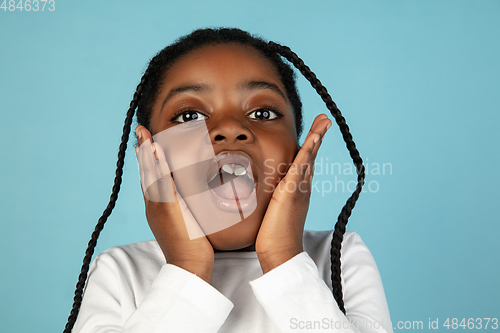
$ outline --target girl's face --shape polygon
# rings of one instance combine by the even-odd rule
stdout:
[[[179,153],[193,158],[191,165],[200,165],[200,169],[191,173],[191,183],[208,187],[207,167],[195,161],[201,153],[195,151],[200,144],[200,139],[209,145],[214,156],[233,155],[246,156],[250,161],[255,190],[256,205],[249,215],[245,216],[238,212],[229,212],[213,205],[220,212],[244,218],[238,223],[213,233],[207,233],[207,237],[215,249],[227,251],[241,249],[253,250],[254,243],[274,189],[293,161],[299,149],[293,110],[277,71],[270,61],[252,47],[236,44],[220,44],[205,46],[183,56],[168,70],[151,115],[150,130],[154,135],[183,123],[187,126],[196,122],[206,124],[205,137],[193,138],[193,149],[186,148],[191,144],[183,141],[184,147]],[[183,191],[189,192],[190,184],[181,184],[175,179],[177,188],[192,211],[198,209],[183,196]],[[166,149],[168,164],[172,162]]]

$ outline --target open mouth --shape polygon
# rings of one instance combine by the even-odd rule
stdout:
[[[253,179],[243,164],[235,163],[227,163],[222,165],[212,179],[208,184],[211,189],[218,195],[223,198],[229,199],[233,199],[237,198],[241,199],[249,197],[255,186]]]
[[[207,174],[207,183],[213,197],[218,205],[223,209],[229,211],[238,211],[240,212],[255,208],[256,204],[256,183],[252,169],[252,160],[246,153],[239,151],[226,151],[217,155],[209,166]]]

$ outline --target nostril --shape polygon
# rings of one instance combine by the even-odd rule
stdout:
[[[227,139],[227,137],[223,135],[218,134],[213,138],[214,142],[223,141]],[[237,142],[238,141],[244,141],[248,140],[248,139],[247,135],[243,134],[241,134],[236,137]]]

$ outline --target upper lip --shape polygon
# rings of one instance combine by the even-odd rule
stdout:
[[[214,179],[217,174],[222,166],[226,164],[235,163],[240,164],[245,167],[248,176],[256,183],[256,171],[255,164],[253,160],[250,155],[243,151],[237,150],[226,150],[220,152],[213,158],[208,167],[207,176],[207,183]]]

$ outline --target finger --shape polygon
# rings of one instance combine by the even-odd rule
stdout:
[[[305,180],[309,181],[312,173],[313,173],[314,169],[314,160],[313,160],[308,163],[308,168],[305,170],[304,175],[304,180]]]
[[[328,119],[328,116],[325,114],[321,114],[317,116],[316,116],[314,120],[312,125],[311,126],[309,133],[313,131],[313,130],[317,125],[320,122],[325,119]]]
[[[314,125],[310,133],[316,133],[319,137],[315,135],[311,135],[315,138],[311,141],[313,141],[314,145],[309,157],[309,167],[306,171],[304,176],[304,180],[311,182],[313,177],[315,160],[320,147],[322,143],[322,140],[327,130],[331,127],[332,123],[328,118],[323,118],[317,121]]]
[[[312,161],[311,157],[316,145],[320,140],[320,135],[315,132],[311,132],[306,138],[304,143],[299,151],[296,156],[293,163],[295,165],[307,165]],[[302,175],[305,173],[306,169],[304,167]]]
[[[298,171],[296,172],[301,174],[295,180],[301,193],[310,193],[312,181],[312,177],[314,172],[314,160],[312,156],[316,147],[320,146],[321,140],[316,136],[312,136],[312,140],[304,144],[303,149],[302,156],[297,156],[299,157],[297,162],[294,162]],[[298,161],[302,159],[307,161],[306,163]]]
[[[317,116],[316,116],[307,135],[309,135],[314,132],[321,134],[319,129],[324,126],[324,121],[329,120],[328,116],[325,114],[321,114]],[[299,150],[301,146],[299,144]]]
[[[175,202],[176,200],[175,195],[176,191],[175,184],[172,178],[170,170],[162,147],[158,143],[154,142],[152,145],[154,152],[156,156],[155,165],[157,179],[158,185],[157,183],[159,193],[160,201],[163,202]]]
[[[310,163],[311,157],[314,153],[314,159],[318,149],[314,150],[316,141],[321,141],[322,137],[326,131],[326,124],[331,124],[331,122],[326,114],[321,114],[316,116],[303,144],[300,148],[298,153],[291,167],[296,173],[299,169],[299,173],[303,176],[308,168],[309,169],[311,168],[303,166],[304,165]],[[317,147],[319,150],[319,145]]]
[[[314,133],[317,133],[319,136],[319,140],[315,144],[315,145],[311,154],[311,161],[314,161],[317,155],[320,145],[321,147],[322,140],[327,130],[331,127],[332,123],[328,118],[327,118],[320,120],[316,125],[314,129]]]
[[[329,118],[324,118],[320,120],[316,119],[308,134],[309,136],[313,133],[318,133],[322,138],[326,132],[331,126],[332,122]]]
[[[147,188],[147,193],[149,200],[161,205],[162,209],[166,209],[166,211],[174,214],[169,228],[171,232],[183,234],[191,239],[199,238],[205,235],[198,223],[187,206],[184,200],[177,191],[162,147],[156,142],[151,143],[151,148],[149,148],[149,139],[143,143],[143,162],[154,159],[154,176],[155,182]],[[150,181],[149,177],[153,174],[152,170],[149,170],[146,179]],[[145,163],[145,170],[152,166]]]
[[[176,193],[176,198],[179,205],[187,232],[190,240],[206,236],[205,234],[196,220],[189,209],[184,200],[179,193]]]
[[[138,163],[139,169],[140,182],[142,191],[144,196],[146,195],[146,188],[144,184],[144,175],[142,163],[142,153],[139,147],[140,146],[136,146],[135,149]]]
[[[312,130],[317,128],[319,123],[321,120],[316,121],[319,117],[315,118],[316,124],[311,130],[308,134],[302,146],[299,150],[292,164],[288,170],[287,173],[283,179],[284,182],[294,181],[295,182],[299,182],[305,179],[305,174],[308,169],[310,169],[311,157],[313,153],[315,146],[321,139],[320,133],[318,133]]]
[[[144,185],[146,189],[147,199],[151,201],[160,202],[160,196],[157,184],[158,179],[157,175],[156,166],[156,159],[154,155],[153,149],[151,145],[151,140],[147,139],[148,140],[143,141],[139,148],[141,154],[143,171],[144,175]]]
[[[144,141],[148,140],[153,141],[152,139],[152,135],[151,134],[147,128],[141,125],[138,125],[135,130],[138,140],[139,147]]]
[[[142,162],[147,159],[147,153],[145,156],[145,150],[146,146],[141,146],[146,140],[151,139],[151,135],[149,131],[144,126],[138,125],[135,130],[139,147],[138,159],[140,172],[141,185],[145,199],[148,199],[149,197],[147,189],[151,184],[146,184],[146,174],[150,175],[149,170],[145,170],[146,165]],[[149,182],[151,177],[148,177]]]

